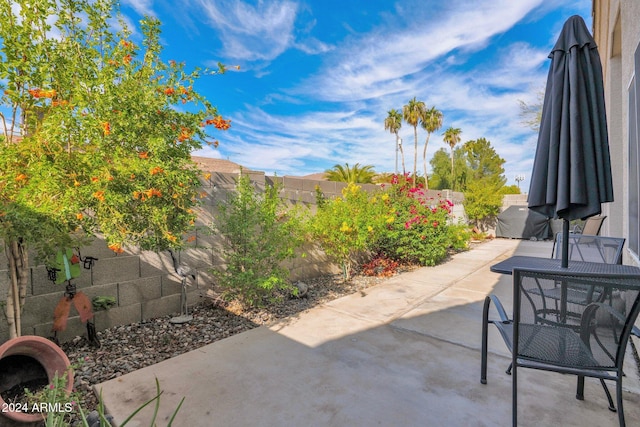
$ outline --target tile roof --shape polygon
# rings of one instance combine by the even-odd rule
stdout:
[[[246,172],[252,171],[250,169],[228,160],[223,159],[211,158],[196,156],[192,156],[192,159],[197,165],[201,170],[208,172],[237,173],[240,173],[241,169]]]

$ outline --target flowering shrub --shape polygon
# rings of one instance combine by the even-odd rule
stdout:
[[[199,172],[191,160],[191,152],[207,144],[217,145],[207,129],[226,130],[230,125],[194,87],[203,73],[198,70],[189,72],[183,63],[163,61],[159,22],[152,18],[142,19],[140,27],[129,30],[122,19],[116,27],[117,1],[65,0],[16,0],[3,3],[0,21],[0,198],[3,202],[0,218],[0,239],[5,242],[11,280],[5,310],[10,338],[21,335],[21,313],[25,298],[29,272],[28,253],[35,253],[43,257],[49,256],[61,248],[78,246],[85,237],[100,232],[115,253],[122,253],[126,245],[137,245],[144,249],[159,250],[180,245],[182,235],[192,227],[195,217],[192,209],[198,202]]]
[[[327,199],[317,196],[322,201],[310,224],[311,233],[327,254],[342,267],[345,280],[349,279],[356,256],[371,248],[384,224],[383,205],[380,201],[380,195],[370,195],[355,184],[351,183],[342,190],[342,197]]]
[[[375,250],[395,260],[405,263],[414,263],[422,265],[435,265],[446,257],[450,248],[461,249],[465,247],[468,239],[463,232],[463,228],[459,226],[452,227],[450,223],[453,204],[450,200],[427,198],[422,184],[418,183],[414,188],[408,179],[392,180],[391,188],[385,193],[387,211],[385,221],[386,225],[382,229],[374,246]]]

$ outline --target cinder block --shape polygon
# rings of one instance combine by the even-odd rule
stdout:
[[[32,296],[26,299],[22,314],[22,327],[33,327],[38,324],[43,323],[52,322],[53,318],[54,310],[60,300],[63,296],[63,290],[58,293],[53,293],[36,296]],[[73,314],[74,308],[71,308]]]
[[[81,290],[86,294],[90,300],[97,296],[109,296],[117,298],[118,294],[118,283],[111,283],[109,284],[99,285],[95,285],[91,287]]]
[[[316,194],[313,192],[306,191],[302,191],[299,193],[299,197],[298,201],[305,204],[315,204],[316,202]]]
[[[179,256],[179,263],[185,265],[194,269],[206,267],[211,265],[212,261],[212,250],[205,248],[189,248],[184,250],[180,251]]]
[[[48,273],[45,266],[39,266],[31,269],[32,273],[31,294],[35,296],[51,293],[65,292],[66,284],[61,284],[57,285],[48,279]],[[71,282],[76,286],[76,289],[81,289],[92,285],[92,271],[83,269],[82,267],[80,276],[71,280]]]
[[[176,294],[180,294],[182,289],[182,283],[176,274],[168,275],[162,276],[161,294],[163,297]],[[194,280],[189,279],[187,283],[188,283],[188,288],[191,288],[195,286]]]
[[[154,277],[142,278],[132,281],[117,283],[117,300],[120,307],[147,301],[161,297],[161,276],[156,276]]]
[[[213,172],[211,177],[211,181],[213,185],[223,188],[234,188],[237,180],[238,174],[225,173],[217,172]]]
[[[296,178],[285,176],[283,181],[285,189],[288,190],[300,190],[302,189],[304,184],[304,180],[300,178]]]
[[[262,186],[264,189],[265,179],[265,173],[260,171],[243,171],[243,175],[248,175],[251,181],[257,184]]]
[[[154,277],[163,275],[173,271],[172,261],[170,255],[167,251],[160,252],[144,251],[140,256],[140,277]]]
[[[100,310],[95,313],[95,320],[96,330],[101,331],[116,326],[136,323],[142,320],[142,309],[140,303],[136,303],[125,306],[117,307],[113,307],[107,310]]]
[[[82,257],[90,256],[94,258],[98,258],[98,261],[96,261],[96,265],[105,260],[106,259],[120,257],[124,256],[131,255],[135,252],[138,252],[136,248],[127,247],[123,248],[126,251],[120,255],[116,254],[113,250],[109,249],[107,244],[105,240],[101,237],[97,237],[88,245],[80,248],[80,253]]]
[[[98,285],[133,280],[140,277],[140,256],[119,256],[115,258],[103,259],[96,263],[93,269],[93,284]]]
[[[180,294],[161,297],[161,298],[141,303],[142,313],[142,319],[144,320],[174,314],[178,314],[180,311]]]
[[[273,176],[265,176],[265,183],[271,185],[276,185],[280,187],[284,187],[284,179],[283,177]]]
[[[328,194],[334,194],[337,192],[336,187],[336,182],[332,181],[314,181],[313,184],[313,188],[309,189],[311,191],[315,191],[316,184],[320,189],[323,193]],[[306,188],[307,190],[311,183],[308,183]]]
[[[196,286],[198,290],[204,290],[208,289],[212,287],[214,282],[214,276],[212,272],[212,266],[207,268],[198,270],[197,279],[197,286]]]
[[[77,336],[87,336],[86,323],[82,323],[79,318],[79,316],[73,316],[68,319],[66,330],[57,332],[57,338],[61,343],[69,341]],[[55,335],[52,330],[53,322],[48,322],[46,323],[41,323],[33,326],[34,334],[40,336],[49,338]]]

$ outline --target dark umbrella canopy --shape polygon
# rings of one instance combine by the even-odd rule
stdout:
[[[601,203],[613,201],[613,192],[603,88],[602,68],[597,47],[582,18],[578,16],[573,16],[566,21],[557,42],[549,56],[551,60],[545,94],[540,128],[529,193],[529,208],[552,218],[562,218],[567,221],[601,214]]]

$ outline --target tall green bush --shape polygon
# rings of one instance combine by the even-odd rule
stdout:
[[[288,209],[278,196],[279,189],[278,185],[267,185],[262,193],[257,192],[248,175],[240,175],[236,185],[236,191],[230,195],[227,202],[220,205],[214,228],[223,238],[224,245],[223,256],[226,265],[225,269],[213,271],[224,291],[224,298],[237,298],[250,306],[260,306],[267,302],[278,300],[283,291],[291,291],[293,287],[288,283],[289,271],[282,264],[285,260],[294,258],[296,249],[302,245],[302,224],[301,217],[296,209]]]
[[[380,202],[380,195],[371,195],[361,189],[358,185],[351,183],[342,190],[342,196],[331,199],[326,199],[319,197],[318,209],[316,214],[310,222],[310,230],[313,237],[319,243],[326,254],[342,267],[344,280],[348,280],[351,276],[352,269],[358,255],[370,249],[377,238],[384,222],[382,206]]]

